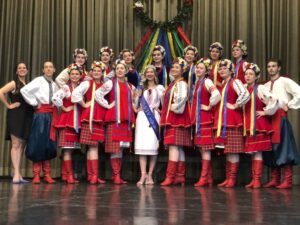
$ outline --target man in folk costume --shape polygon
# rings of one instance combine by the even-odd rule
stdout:
[[[209,73],[211,66],[211,60],[207,58],[203,58],[195,63],[196,80],[193,97],[192,103],[191,114],[191,120],[193,125],[195,129],[194,136],[194,143],[196,147],[200,149],[201,154],[202,158],[202,164],[201,175],[198,182],[193,186],[201,186],[212,185],[213,181],[212,175],[211,160],[211,151],[214,150],[214,144],[213,140],[214,136],[213,129],[213,114],[212,107],[219,103],[221,98],[220,93],[211,80],[207,77]]]
[[[165,180],[160,184],[163,186],[168,186],[174,184],[185,184],[185,159],[184,146],[188,147],[192,147],[191,134],[191,128],[190,111],[188,101],[188,91],[187,84],[184,80],[182,76],[187,66],[187,64],[185,60],[181,58],[178,58],[174,60],[170,73],[175,79],[169,86],[165,93],[161,116],[161,126],[164,127],[164,145],[168,147],[169,153],[169,157]]]
[[[243,68],[243,64],[246,62],[244,61],[247,56],[247,47],[243,40],[234,40],[232,43],[232,53],[234,60],[235,64],[233,65],[235,66],[234,73],[234,78],[238,79],[244,83],[245,83],[244,73]]]
[[[222,85],[222,79],[218,73],[219,63],[223,55],[223,48],[222,44],[218,42],[215,42],[211,44],[209,48],[209,57],[212,61],[212,67],[210,71],[209,77],[213,82],[215,86],[219,89]]]
[[[271,180],[263,187],[274,187],[282,189],[285,188],[292,188],[293,166],[300,164],[300,159],[293,133],[292,128],[287,118],[287,113],[289,109],[300,109],[300,86],[295,82],[289,78],[280,76],[281,64],[278,59],[269,59],[267,63],[267,70],[270,77],[270,81],[264,84],[267,89],[279,99],[279,108],[272,118],[272,123],[274,131],[272,138],[272,151],[263,153],[264,160],[264,164],[271,168]],[[280,184],[281,167],[284,169],[284,179]]]
[[[215,112],[214,127],[216,131],[216,136],[215,143],[224,145],[224,152],[226,155],[226,180],[217,186],[226,187],[234,187],[236,184],[236,180],[239,162],[239,153],[242,153],[244,148],[243,131],[243,119],[242,106],[246,104],[249,99],[249,93],[240,80],[232,78],[234,70],[234,66],[232,62],[228,59],[220,60],[218,72],[223,80],[222,85],[220,90],[221,94],[221,101],[217,108]]]
[[[185,72],[183,74],[184,80],[187,82],[188,86],[188,96],[190,104],[191,104],[193,96],[193,90],[196,78],[195,71],[195,67],[194,63],[197,59],[199,54],[197,48],[191,45],[187,45],[189,46],[185,47],[184,52],[183,50],[184,59],[187,63],[187,68]]]
[[[26,155],[33,163],[32,168],[34,177],[32,182],[35,184],[40,183],[40,175],[41,169],[43,169],[44,175],[44,181],[47,183],[55,183],[55,181],[51,178],[50,159],[55,158],[56,156],[55,130],[54,126],[56,121],[56,110],[51,101],[53,94],[58,88],[54,81],[52,80],[55,69],[53,63],[49,61],[46,61],[43,66],[43,75],[36,78],[22,88],[21,93],[27,103],[35,107],[36,107],[33,119],[32,127],[27,146]]]
[[[76,48],[73,53],[73,63],[82,68],[81,80],[84,80],[89,79],[88,74],[85,68],[86,67],[87,59],[88,55],[86,50],[82,48]],[[69,72],[68,74],[69,68],[73,65],[71,64],[59,73],[55,80],[55,81],[59,87],[63,87],[68,82],[69,78]]]
[[[245,143],[245,147],[244,152],[252,155],[252,181],[245,187],[250,188],[261,188],[261,180],[263,169],[263,165],[262,156],[263,152],[267,151],[271,151],[272,147],[271,140],[271,133],[273,132],[273,128],[270,122],[270,118],[269,117],[275,113],[278,107],[278,102],[275,96],[263,85],[258,85],[257,82],[260,76],[260,69],[256,64],[252,63],[244,63],[243,68],[245,75],[245,85],[250,94],[250,101],[248,101],[244,107],[244,135],[246,138]]]

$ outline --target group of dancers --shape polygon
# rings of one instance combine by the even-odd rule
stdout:
[[[288,110],[300,108],[300,86],[292,80],[280,75],[281,65],[279,59],[268,59],[267,66],[269,81],[263,84],[259,84],[260,70],[257,64],[246,61],[247,48],[243,40],[234,40],[232,44],[232,55],[235,60],[223,59],[223,47],[220,42],[211,43],[208,57],[200,58],[196,46],[188,45],[183,52],[183,58],[179,57],[174,60],[170,69],[164,64],[165,50],[161,45],[155,46],[152,52],[152,63],[148,65],[139,73],[134,66],[134,53],[128,49],[121,50],[117,61],[113,61],[114,53],[110,47],[102,47],[99,52],[99,60],[93,62],[89,70],[86,65],[88,56],[85,49],[75,49],[73,56],[74,62],[68,66],[54,79],[55,67],[51,61],[44,62],[42,75],[26,84],[27,67],[25,63],[19,63],[13,80],[0,89],[0,99],[7,108],[7,137],[12,142],[11,157],[14,170],[13,183],[26,183],[20,172],[20,164],[23,151],[26,145],[26,157],[32,161],[33,183],[40,184],[40,174],[43,169],[45,183],[55,183],[51,177],[50,160],[56,157],[58,147],[62,149],[61,179],[70,184],[78,183],[73,174],[72,165],[72,152],[86,145],[86,179],[91,184],[102,184],[107,182],[99,177],[98,147],[99,143],[104,143],[105,153],[109,153],[112,172],[112,183],[117,184],[127,184],[121,177],[123,148],[132,148],[139,157],[141,176],[137,184],[154,184],[153,175],[161,142],[169,154],[165,180],[160,185],[165,186],[185,183],[185,149],[193,147],[202,153],[200,178],[193,186],[212,186],[213,182],[211,159],[211,152],[217,148],[222,148],[226,157],[226,180],[217,186],[230,188],[236,185],[240,153],[248,153],[252,155],[251,182],[245,186],[251,188],[269,187],[284,188],[292,188],[293,166],[299,164],[300,160],[292,129],[287,117]],[[267,184],[262,185],[263,164],[271,169],[271,179]],[[146,169],[148,156],[150,161],[148,173]],[[283,179],[281,179],[281,168],[283,168]]]

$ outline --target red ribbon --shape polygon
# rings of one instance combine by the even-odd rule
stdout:
[[[135,55],[137,51],[147,42],[150,37],[152,33],[152,29],[149,27],[147,31],[144,36],[143,38],[142,36],[142,38],[137,45],[134,50]]]
[[[181,26],[177,25],[177,30],[181,38],[186,44],[187,45],[191,45],[191,42],[186,35],[183,30]]]
[[[35,113],[52,113],[52,119],[50,131],[50,139],[53,141],[55,141],[56,137],[56,132],[55,134],[56,129],[55,126],[57,122],[58,118],[58,116],[56,108],[49,104],[42,104],[40,107],[35,110]]]

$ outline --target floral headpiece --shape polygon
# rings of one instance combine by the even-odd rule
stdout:
[[[134,52],[132,50],[128,49],[124,49],[120,52],[119,57],[119,59],[123,60],[123,55],[125,52],[129,52],[132,56],[133,58],[133,62],[135,59]]]
[[[201,58],[201,59],[197,61],[195,65],[197,66],[199,63],[205,64],[204,65],[206,69],[206,74],[208,74],[211,69],[212,65],[212,60],[208,58]]]
[[[223,54],[223,47],[221,43],[219,42],[215,42],[211,44],[209,48],[209,52],[213,51],[211,50],[215,48],[219,50],[220,52],[220,58]]]
[[[246,72],[246,70],[250,69],[254,71],[257,77],[260,73],[260,69],[257,64],[253,63],[246,62],[244,63],[243,64],[243,71]]]
[[[247,47],[244,42],[243,40],[234,40],[232,43],[232,49],[235,47],[237,47],[241,49],[243,53],[243,56],[247,56]]]
[[[75,70],[79,71],[80,74],[82,74],[82,67],[77,65],[77,64],[74,63],[68,66],[68,72],[70,75],[71,71]]]
[[[109,54],[112,59],[114,55],[113,49],[108,47],[109,46],[105,46],[105,47],[100,48],[99,55],[100,58],[101,56],[104,52],[110,53]]]
[[[91,70],[93,70],[97,67],[98,67],[103,71],[101,72],[105,71],[105,64],[103,62],[99,61],[93,61],[93,63],[91,65]]]
[[[195,55],[195,59],[198,55],[198,49],[195,47],[191,45],[189,45],[185,47],[183,51],[183,55],[184,55],[188,52],[187,51],[191,50],[194,51]]]
[[[184,58],[178,57],[174,59],[173,64],[178,63],[181,67],[183,71],[185,71],[187,67],[187,62],[183,59]]]
[[[127,73],[129,69],[129,67],[125,62],[124,60],[118,59],[115,61],[115,68],[120,64],[124,65],[124,66],[126,70]]]
[[[232,60],[226,59],[222,59],[224,60],[221,60],[219,64],[219,68],[223,66],[227,67],[231,73],[234,73],[234,64],[230,61]]]
[[[78,54],[83,54],[85,58],[85,61],[87,61],[88,55],[86,50],[82,48],[76,48],[73,53],[73,57],[74,61],[76,57]]]
[[[164,59],[165,55],[165,52],[166,54],[165,49],[162,45],[156,45],[153,50],[152,53],[155,51],[160,51]]]

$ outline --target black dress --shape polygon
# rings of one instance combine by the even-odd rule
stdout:
[[[20,90],[24,85],[23,83],[18,80],[18,78],[15,78],[14,80],[16,84],[16,88],[14,92],[10,92],[8,95],[10,103],[20,102],[20,106],[16,108],[7,110],[7,122],[6,139],[8,140],[12,139],[10,135],[13,135],[21,139],[26,140],[28,139],[30,133],[32,121],[33,114],[34,110],[32,106],[26,103],[22,96],[20,92]]]

